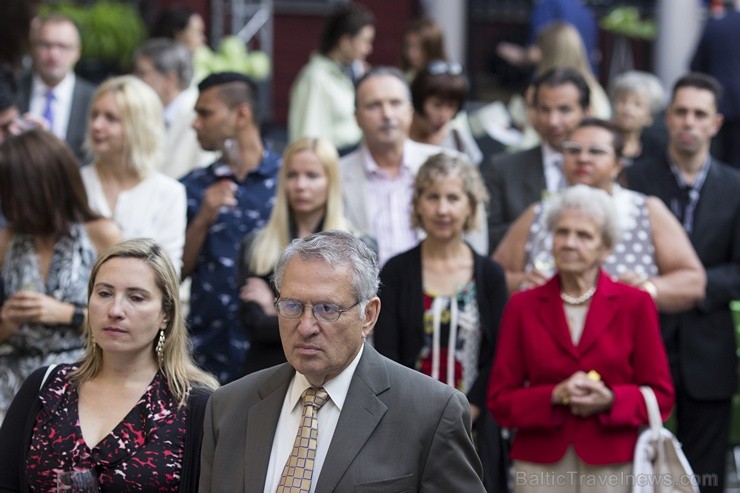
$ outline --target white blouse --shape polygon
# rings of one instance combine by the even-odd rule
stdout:
[[[80,169],[91,209],[104,217],[113,219],[121,229],[124,240],[143,237],[154,239],[167,253],[179,274],[181,269],[186,227],[186,194],[185,187],[177,181],[158,172],[153,172],[146,178],[132,188],[121,192],[115,205],[115,210],[111,211],[95,166],[90,164]]]

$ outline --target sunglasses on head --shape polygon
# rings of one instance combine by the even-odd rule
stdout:
[[[461,64],[457,62],[452,61],[438,60],[434,60],[429,62],[426,68],[426,72],[430,75],[440,75],[444,74],[455,75],[461,75],[463,72],[463,68]]]

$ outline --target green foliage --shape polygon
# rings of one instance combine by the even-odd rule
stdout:
[[[600,21],[601,28],[607,31],[632,38],[652,40],[656,35],[656,24],[654,20],[641,20],[638,9],[634,7],[617,7]]]
[[[206,46],[201,47],[194,53],[194,63],[196,71],[196,78],[200,79],[207,74],[224,71],[234,71],[243,73],[258,81],[266,79],[269,75],[271,66],[269,57],[263,52],[259,50],[248,51],[244,42],[235,36],[225,36],[220,42],[218,51],[214,52]]]
[[[108,0],[96,2],[90,6],[77,5],[70,2],[60,2],[42,6],[41,16],[54,12],[58,12],[72,19],[77,25],[80,30],[82,41],[82,59],[115,60],[121,70],[125,70],[131,66],[134,52],[146,38],[146,28],[137,10],[132,5]]]

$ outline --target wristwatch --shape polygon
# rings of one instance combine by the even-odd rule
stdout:
[[[77,328],[81,328],[85,318],[85,311],[84,307],[76,305],[73,314],[71,321],[71,326]]]

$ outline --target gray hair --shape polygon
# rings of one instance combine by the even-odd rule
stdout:
[[[322,261],[335,268],[347,267],[353,272],[352,286],[353,293],[359,302],[360,317],[364,317],[365,309],[368,301],[377,295],[379,284],[379,269],[375,253],[361,240],[350,233],[338,230],[332,230],[312,234],[303,238],[296,239],[285,249],[276,266],[272,281],[276,291],[280,293],[286,268],[290,261],[296,257],[302,260]]]
[[[410,106],[412,103],[412,96],[409,84],[404,75],[398,68],[389,66],[376,66],[367,71],[359,78],[355,84],[355,109],[358,108],[359,101],[357,95],[361,86],[368,80],[377,77],[391,77],[396,79],[402,83],[406,90],[406,97]]]
[[[553,197],[549,202],[545,220],[548,230],[552,233],[565,210],[577,210],[590,216],[598,222],[601,226],[602,241],[607,247],[611,248],[619,242],[620,236],[616,206],[611,196],[604,190],[580,184],[568,188]]]
[[[135,54],[135,58],[145,57],[149,59],[159,73],[164,74],[175,73],[178,81],[178,87],[182,90],[186,89],[190,85],[194,72],[192,56],[185,45],[171,39],[165,38],[154,38],[148,40],[142,44]]]
[[[610,98],[613,103],[619,95],[626,94],[643,94],[648,100],[653,117],[661,112],[666,106],[666,93],[659,78],[651,73],[639,71],[628,71],[621,74],[614,79],[610,86]]]

